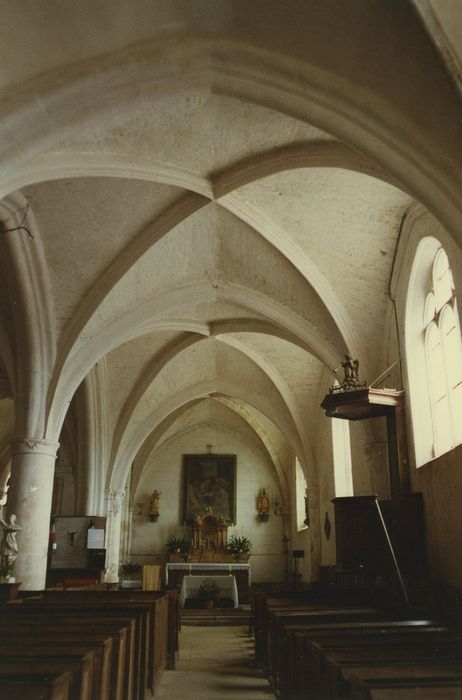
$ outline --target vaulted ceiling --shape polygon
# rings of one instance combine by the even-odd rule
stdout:
[[[297,454],[308,475],[312,470],[319,401],[345,351],[360,358],[363,376],[371,381],[386,367],[383,336],[391,272],[402,221],[415,199],[429,207],[457,238],[460,215],[460,104],[454,85],[411,3],[386,0],[275,2],[142,2],[47,2],[27,5],[2,1],[1,81],[1,217],[6,228],[26,227],[3,235],[4,261],[16,271],[0,283],[0,349],[11,396],[16,399],[16,431],[58,437],[71,400],[94,417],[88,432],[97,434],[102,486],[122,487],[132,461],[142,470],[144,456],[189,425],[240,423],[270,455],[283,485],[290,455]],[[5,417],[1,437],[5,449],[14,430],[11,397],[0,402]],[[37,345],[47,350],[38,364]]]

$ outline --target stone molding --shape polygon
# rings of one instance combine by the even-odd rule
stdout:
[[[31,437],[26,437],[24,438],[18,438],[12,441],[12,452],[13,456],[23,454],[27,454],[46,455],[55,458],[60,444],[57,442],[39,438]]]

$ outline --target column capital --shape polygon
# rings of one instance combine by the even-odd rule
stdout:
[[[27,454],[46,455],[55,458],[60,444],[57,442],[35,437],[17,437],[13,439],[11,446],[13,455]]]

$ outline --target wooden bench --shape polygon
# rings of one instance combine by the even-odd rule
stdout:
[[[64,672],[57,674],[22,672],[19,674],[6,672],[0,675],[0,700],[69,700],[69,693],[71,677],[70,672]]]
[[[132,698],[139,700],[144,698],[147,686],[148,626],[149,610],[145,608],[124,610],[118,606],[116,600],[114,606],[78,601],[72,603],[68,601],[56,602],[45,600],[36,601],[31,599],[23,607],[22,615],[32,614],[51,619],[65,619],[69,616],[78,616],[84,633],[90,629],[97,629],[97,624],[112,625],[134,624],[134,634],[130,638],[130,647],[125,655],[122,698]]]
[[[406,686],[414,689],[414,697],[419,698],[419,688],[423,686],[441,690],[446,686],[453,688],[458,686],[459,698],[462,697],[462,663],[443,663],[411,664],[404,665],[374,666],[356,667],[348,671],[343,670],[343,683],[345,687],[341,690],[337,689],[335,693],[342,692],[341,696],[337,694],[332,697],[352,697],[351,683],[360,681],[366,686],[380,683],[381,687],[395,690],[398,687]],[[324,696],[321,700],[328,700]]]
[[[460,684],[455,679],[447,679],[443,682],[432,679],[419,679],[417,686],[414,680],[410,684],[399,679],[393,681],[389,679],[382,681],[378,679],[371,679],[363,681],[352,676],[349,681],[349,700],[462,700],[462,690]]]
[[[110,677],[112,646],[112,639],[107,639],[97,644],[93,641],[82,641],[64,640],[57,636],[50,636],[46,638],[35,635],[29,637],[26,635],[10,637],[4,641],[0,642],[0,658],[21,657],[25,659],[28,657],[41,658],[47,657],[60,658],[84,656],[94,649],[95,653],[94,678],[94,700],[110,700]]]
[[[177,601],[176,596],[169,597],[165,592],[143,591],[86,591],[45,591],[41,605],[57,606],[63,608],[67,605],[76,606],[82,609],[97,605],[102,611],[114,613],[123,611],[127,613],[136,611],[141,614],[141,627],[138,631],[138,649],[140,660],[140,673],[141,679],[137,687],[136,697],[143,697],[146,687],[152,692],[158,680],[167,663],[169,648],[169,609],[173,608]],[[170,638],[172,650],[178,646],[177,628]],[[38,605],[35,601],[27,598],[25,604]]]
[[[124,691],[125,675],[130,672],[130,659],[126,657],[131,654],[129,633],[131,629],[127,626],[121,626],[114,622],[110,623],[106,620],[98,623],[93,617],[86,622],[69,621],[68,616],[60,616],[59,622],[52,622],[48,615],[41,614],[32,616],[23,614],[12,616],[8,619],[0,619],[0,633],[8,639],[12,639],[20,634],[37,637],[47,641],[64,640],[78,643],[82,641],[99,642],[111,637],[113,641],[110,687],[110,698],[116,700],[124,700]]]
[[[416,627],[400,622],[405,625],[400,628],[395,625],[383,629],[378,622],[375,632],[372,623],[361,623],[369,627],[345,627],[335,630],[336,625],[330,625],[328,630],[312,625],[310,629],[297,632],[304,645],[303,654],[294,660],[293,666],[288,673],[288,678],[294,678],[296,682],[288,683],[288,687],[282,688],[281,698],[309,698],[326,700],[327,698],[346,697],[339,673],[343,668],[357,667],[362,663],[371,667],[380,662],[382,666],[392,669],[398,668],[397,679],[400,675],[399,669],[411,663],[417,666],[439,658],[440,663],[448,667],[455,662],[459,665],[462,654],[462,637],[458,631],[442,627]]]
[[[284,630],[284,658],[281,664],[280,687],[281,695],[288,698],[303,697],[312,671],[311,645],[313,641],[326,645],[352,647],[363,647],[379,643],[384,647],[408,642],[433,644],[444,635],[452,640],[460,640],[460,636],[444,626],[437,626],[425,620],[421,620],[417,623],[408,621],[384,621],[352,623],[337,623],[306,625],[287,625]]]
[[[450,669],[451,674],[456,670],[458,675],[462,669],[462,645],[457,646],[453,644],[446,646],[442,645],[438,648],[431,646],[420,647],[418,643],[409,643],[403,646],[391,648],[385,648],[381,646],[351,650],[333,651],[324,649],[314,642],[313,651],[318,663],[312,676],[315,682],[309,692],[311,697],[320,699],[335,698],[344,693],[346,675],[351,672],[355,674],[357,669],[367,668],[376,673],[377,669],[386,676],[391,675],[395,680],[403,671],[411,666],[416,669],[425,669],[425,674],[430,665],[445,676]]]
[[[58,675],[65,672],[69,672],[71,676],[69,691],[69,700],[93,700],[93,666],[92,651],[90,653],[73,661],[68,658],[45,659],[43,658],[31,658],[23,659],[19,657],[0,658],[0,676],[9,676],[14,675],[17,677],[23,674],[35,674]]]
[[[168,662],[174,667],[178,646],[179,617],[178,612],[178,595],[151,591],[56,591],[44,591],[38,596],[30,596],[3,606],[4,613],[0,618],[0,631],[9,643],[0,643],[0,659],[8,660],[13,647],[33,659],[32,652],[37,651],[37,661],[51,660],[58,648],[67,651],[95,650],[92,697],[84,700],[143,700],[149,691],[153,692],[159,677]],[[103,648],[106,643],[111,645],[113,662]],[[73,699],[78,697],[74,680],[72,687]],[[71,665],[73,661],[69,656],[70,669],[75,674],[76,668]],[[43,646],[39,650],[39,640]]]
[[[269,675],[274,687],[278,689],[280,675],[285,672],[281,669],[284,658],[284,626],[290,624],[321,624],[329,622],[339,622],[349,620],[355,622],[377,619],[379,615],[378,610],[357,608],[322,609],[304,608],[276,608],[270,611],[270,620],[267,630],[268,642]]]

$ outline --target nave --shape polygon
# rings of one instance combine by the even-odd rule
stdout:
[[[42,679],[52,696],[73,700],[143,700],[175,674],[178,600],[210,579],[237,606],[262,591],[288,594],[285,603],[261,600],[264,616],[256,627],[257,653],[273,639],[292,643],[284,611],[300,593],[301,617],[354,618],[332,599],[330,613],[309,612],[315,590],[367,593],[353,604],[381,624],[374,600],[401,594],[412,602],[452,601],[452,628],[438,613],[408,647],[410,657],[429,654],[427,640],[436,637],[457,677],[460,651],[457,624],[462,594],[462,507],[462,337],[460,321],[462,278],[462,0],[147,0],[41,0],[0,2],[0,509],[1,526],[0,593],[19,597],[0,618],[4,674],[21,671],[15,691],[24,700],[33,657],[35,670],[56,668],[57,679]],[[336,663],[304,629],[293,633],[303,681],[306,664]],[[232,684],[266,682],[233,666],[239,646],[230,641]],[[260,666],[280,695],[279,667],[269,655]],[[315,700],[303,687],[290,689],[292,700]],[[201,647],[192,643],[191,670]]]
[[[184,698],[191,700],[270,700],[275,697],[270,688],[269,683],[255,663],[254,644],[253,637],[249,636],[248,628],[237,626],[183,626],[180,636],[180,652],[176,670],[164,672],[157,691],[157,700],[173,700]]]

